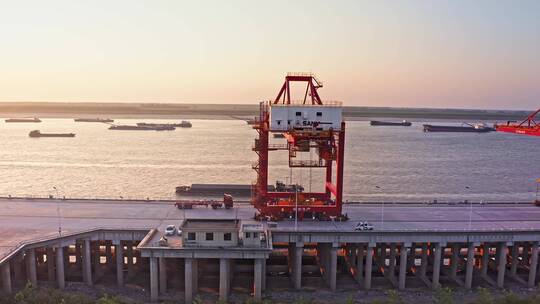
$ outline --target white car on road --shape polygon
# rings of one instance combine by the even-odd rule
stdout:
[[[361,222],[363,221],[359,222],[358,222],[356,226],[354,228],[355,231],[360,231],[373,230],[374,228],[374,226],[370,223],[366,221],[367,222]]]
[[[168,225],[165,230],[165,235],[170,236],[174,235],[176,233],[176,229],[175,225]]]

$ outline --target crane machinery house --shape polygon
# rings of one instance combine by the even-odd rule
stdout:
[[[342,122],[342,108],[340,102],[326,102],[323,104],[305,104],[301,103],[281,104],[269,104],[270,108],[270,131],[308,130],[325,131],[330,129],[335,130],[339,130]]]

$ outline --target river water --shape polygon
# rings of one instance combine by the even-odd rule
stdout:
[[[174,188],[179,185],[188,185],[192,183],[230,183],[249,184],[255,180],[255,173],[251,168],[257,157],[251,149],[256,133],[242,120],[192,120],[193,128],[162,132],[150,131],[109,131],[107,125],[98,123],[77,123],[70,119],[44,119],[42,123],[0,123],[0,196],[59,196],[83,198],[175,198]],[[445,133],[423,133],[421,123],[416,123],[411,127],[372,127],[365,121],[347,122],[346,142],[345,199],[352,201],[460,201],[465,199],[476,201],[533,200],[536,189],[535,179],[540,177],[540,138],[492,132],[487,134]],[[287,152],[271,152],[269,181],[290,181],[291,173],[287,166]],[[321,170],[303,169],[292,171],[292,180],[303,184],[306,190],[318,191],[322,189]],[[29,138],[28,132],[36,128],[44,132],[75,132],[76,138]],[[118,124],[133,124],[141,120],[115,120]],[[173,122],[166,120],[144,120],[148,122]],[[285,139],[271,139],[277,143]]]

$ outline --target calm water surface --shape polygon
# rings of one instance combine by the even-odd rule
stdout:
[[[0,195],[24,195],[39,196],[56,195],[55,186],[60,196],[73,197],[146,198],[173,198],[175,186],[194,183],[236,183],[249,184],[255,180],[255,173],[250,167],[256,160],[256,154],[250,150],[257,133],[242,121],[228,120],[192,120],[193,128],[167,132],[145,131],[111,131],[106,124],[92,123],[76,123],[69,119],[44,119],[43,123],[33,124],[0,122]],[[540,177],[540,138],[498,133],[482,134],[422,133],[421,123],[408,127],[370,127],[367,122],[348,122],[346,141],[345,199],[367,201],[422,201],[436,199],[441,201],[480,200],[533,200],[536,190],[535,179]],[[286,152],[271,152],[270,180],[289,180],[291,174],[287,166]],[[321,189],[321,171],[314,169],[293,170],[292,179],[315,191]],[[75,132],[76,138],[28,138],[28,132],[36,128],[44,132]],[[134,124],[140,120],[116,120],[120,124]],[[165,122],[168,120],[144,120],[150,122]]]

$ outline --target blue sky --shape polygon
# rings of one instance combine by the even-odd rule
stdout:
[[[385,106],[534,109],[540,105],[540,1],[228,1],[0,1],[0,101],[78,101],[252,103],[275,97],[286,71],[306,71],[316,73],[326,84],[319,92],[323,99],[342,100],[346,105]]]

